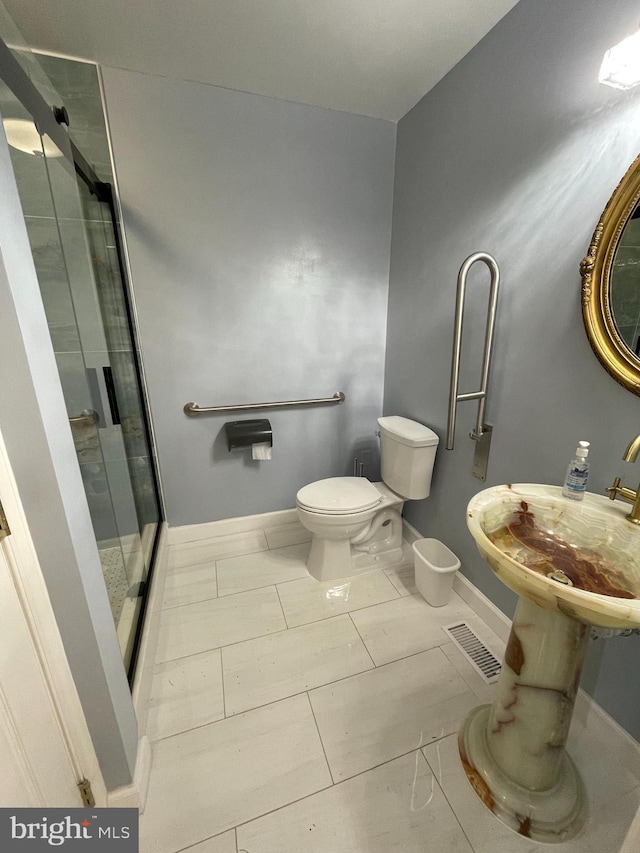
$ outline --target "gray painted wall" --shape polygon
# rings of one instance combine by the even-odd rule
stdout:
[[[391,224],[395,125],[389,122],[186,82],[103,68],[104,90],[134,287],[147,382],[155,428],[169,524],[176,526],[293,507],[297,489],[312,480],[351,472],[354,452],[364,445],[375,450],[369,474],[376,477],[376,418],[381,413]],[[273,460],[254,463],[247,452],[229,454],[221,431],[226,421],[242,419],[242,414],[185,417],[182,406],[192,400],[203,406],[331,396],[340,389],[348,396],[344,405],[243,414],[245,418],[268,416],[274,431]]]
[[[605,50],[638,28],[636,0],[611,0],[586,3],[582,0],[522,0],[467,57],[399,123],[398,128],[384,410],[427,422],[445,439],[456,279],[461,262],[474,251],[487,250],[497,257],[503,277],[487,420],[495,425],[487,485],[505,482],[561,483],[569,459],[580,438],[592,441],[590,489],[600,493],[618,473],[635,488],[640,469],[620,460],[626,444],[640,429],[640,400],[611,379],[591,352],[581,320],[579,265],[607,199],[639,150],[640,88],[624,93],[597,84],[597,73]],[[467,438],[476,414],[475,403],[460,404],[455,451],[438,450],[431,498],[408,506],[407,517],[423,534],[440,538],[460,556],[464,574],[504,611],[511,615],[516,598],[487,570],[464,523],[466,503],[484,485],[471,475],[474,443]],[[635,737],[640,739],[640,707],[636,687],[640,682],[640,637],[595,642],[591,645],[582,685]],[[476,269],[469,290],[462,391],[476,390],[479,380],[473,357],[480,359],[488,286],[488,272]]]

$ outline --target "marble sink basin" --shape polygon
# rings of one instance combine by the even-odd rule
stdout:
[[[477,494],[467,507],[467,524],[483,557],[500,580],[519,595],[547,610],[556,610],[587,625],[624,629],[640,627],[640,529],[625,518],[628,508],[605,497],[588,493],[580,503],[564,498],[561,487],[531,484],[511,484],[492,487]]]

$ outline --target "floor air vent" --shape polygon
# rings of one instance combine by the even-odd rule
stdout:
[[[442,628],[445,632],[464,654],[487,683],[494,683],[498,678],[501,668],[501,663],[493,653],[475,634],[464,621]]]

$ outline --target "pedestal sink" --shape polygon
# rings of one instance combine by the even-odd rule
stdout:
[[[564,498],[560,487],[526,484],[494,486],[479,493],[468,504],[467,523],[481,553],[495,575],[519,596],[494,702],[472,710],[459,733],[459,751],[466,775],[477,794],[499,819],[523,835],[542,842],[563,842],[578,833],[586,815],[586,801],[582,780],[565,749],[590,626],[626,629],[640,627],[640,528],[624,518],[628,509],[603,497],[587,494],[581,503]]]

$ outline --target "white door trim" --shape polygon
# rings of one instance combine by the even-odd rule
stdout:
[[[1,540],[2,557],[7,569],[32,647],[53,713],[49,722],[58,729],[68,757],[68,763],[78,782],[85,778],[90,781],[97,808],[107,804],[107,793],[80,701],[71,672],[19,496],[18,488],[12,472],[5,445],[0,432],[0,496],[11,530],[11,535]],[[30,778],[30,788],[43,789],[39,771],[25,746],[24,739],[29,737],[29,732],[22,730],[21,721],[10,709],[10,702],[0,693],[0,716],[5,724],[9,724],[10,741],[19,746],[16,760],[22,768],[22,775]]]

